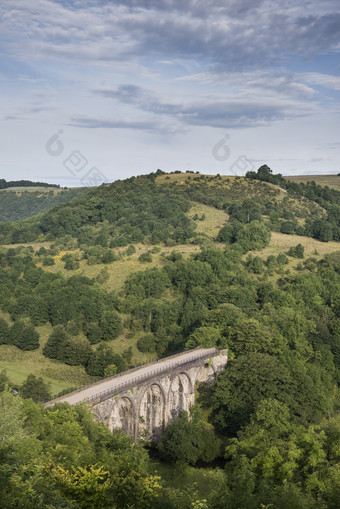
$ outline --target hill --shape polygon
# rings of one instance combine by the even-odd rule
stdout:
[[[65,205],[60,205],[47,212],[41,217],[0,227],[0,240],[3,244],[44,240],[51,241],[69,234],[80,244],[110,246],[124,246],[135,242],[154,243],[163,242],[169,245],[195,241],[199,243],[206,234],[197,230],[199,217],[189,218],[187,214],[193,203],[201,203],[229,213],[232,220],[243,221],[244,216],[263,218],[268,226],[273,230],[310,236],[322,240],[336,240],[340,239],[339,218],[339,193],[316,186],[307,187],[303,184],[287,183],[287,191],[270,182],[262,182],[252,178],[209,176],[193,174],[179,174],[165,175],[160,171],[155,174],[119,181],[90,190],[86,195],[80,196]]]
[[[104,507],[118,496],[122,507],[134,502],[120,488],[129,478],[135,488],[141,449],[129,454],[129,475],[125,456],[121,478],[115,470],[115,495],[111,485],[102,482],[112,466],[111,449],[129,451],[128,439],[118,432],[109,435],[102,425],[94,423],[85,408],[58,407],[46,410],[33,404],[57,394],[169,354],[200,346],[228,348],[229,364],[213,386],[201,392],[190,420],[185,413],[170,423],[158,451],[164,460],[142,461],[148,474],[163,474],[158,496],[149,483],[150,507],[164,506],[173,509],[200,505],[210,509],[239,506],[248,509],[272,504],[276,507],[337,508],[338,385],[340,378],[340,263],[338,211],[340,193],[312,184],[285,183],[266,169],[250,178],[210,176],[189,173],[165,175],[161,172],[104,185],[27,220],[0,224],[0,370],[0,396],[6,413],[0,414],[0,431],[14,429],[18,465],[13,468],[13,448],[1,450],[8,482],[0,494],[7,503],[29,481],[29,496],[38,501],[44,495],[50,505],[52,492],[55,505],[79,496],[87,507],[90,492],[96,506],[100,492]],[[205,467],[216,458],[226,468],[209,470]],[[198,491],[183,489],[183,479],[199,485]],[[27,447],[24,436],[28,429],[34,447]],[[53,487],[45,494],[44,485]],[[83,479],[87,487],[83,495]]]
[[[174,290],[166,268],[166,284],[163,280],[164,269],[177,261],[199,260],[201,251],[212,248],[222,253],[229,244],[237,264],[247,267],[252,265],[247,252],[260,264],[259,272],[275,284],[282,274],[283,265],[267,266],[268,261],[279,258],[299,243],[304,249],[304,254],[314,271],[324,256],[339,249],[338,242],[325,242],[302,235],[310,233],[311,221],[323,221],[327,212],[319,203],[284,190],[271,183],[237,177],[226,177],[184,173],[164,174],[160,171],[155,174],[134,178],[89,190],[86,195],[80,194],[66,204],[60,204],[42,215],[12,224],[3,224],[0,229],[3,243],[7,243],[0,252],[3,269],[2,276],[5,282],[10,269],[26,281],[23,288],[10,285],[11,299],[2,306],[5,321],[11,326],[20,317],[33,322],[40,336],[38,348],[20,354],[15,346],[2,346],[0,352],[0,366],[8,369],[14,383],[21,383],[29,371],[51,382],[54,391],[75,385],[80,385],[89,379],[81,363],[70,371],[64,369],[65,364],[56,364],[43,354],[46,342],[57,324],[76,323],[77,339],[85,345],[88,340],[93,344],[100,342],[101,316],[109,311],[108,302],[114,301],[119,324],[115,339],[106,343],[113,346],[116,354],[122,356],[131,346],[130,362],[141,363],[168,352],[183,348],[191,327],[182,329],[178,338],[167,331],[168,339],[163,346],[141,351],[137,343],[149,329],[139,324],[136,329],[134,314],[136,310],[128,304],[132,298],[128,289],[135,277],[134,272],[146,270],[146,278],[156,278],[153,284],[163,289],[160,299],[171,303]],[[73,282],[90,298],[93,288],[97,288],[95,294],[101,303],[94,315],[82,308],[75,312],[57,311],[65,316],[54,317],[51,298],[54,285],[63,288],[61,300],[65,300],[63,292],[70,293],[69,307],[76,295],[69,286]],[[291,256],[285,259],[285,271],[306,270],[298,258]],[[139,293],[134,297],[142,301],[154,298],[152,289],[145,295],[144,280],[137,285]],[[37,295],[37,304],[25,300],[32,292]],[[253,235],[248,229],[253,223],[261,226]],[[22,241],[26,239],[30,245],[20,247],[12,241]],[[34,274],[34,284],[26,279],[26,272]],[[88,325],[80,316],[92,316]],[[271,231],[271,241],[261,238]],[[45,291],[44,305],[40,298]]]

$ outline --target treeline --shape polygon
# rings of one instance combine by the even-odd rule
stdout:
[[[54,207],[58,204],[66,203],[83,193],[86,192],[86,188],[78,188],[74,189],[69,189],[56,192],[53,190],[43,192],[39,191],[22,192],[18,193],[14,191],[10,191],[2,192],[0,198],[0,222],[9,222],[22,220],[46,211]],[[53,187],[51,184],[49,187]]]
[[[50,184],[42,182],[34,182],[27,180],[11,181],[7,181],[4,179],[0,179],[0,189],[5,189],[13,187],[43,187],[60,188],[60,185],[54,184]]]

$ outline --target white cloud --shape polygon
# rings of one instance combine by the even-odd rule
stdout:
[[[195,136],[203,148],[205,140],[213,140],[225,129],[238,133],[238,152],[243,153],[255,146],[264,153],[279,145],[285,137],[291,141],[285,149],[287,159],[294,159],[297,168],[303,159],[314,168],[320,155],[313,152],[319,138],[328,135],[330,143],[335,143],[334,134],[340,131],[337,114],[340,85],[339,69],[336,63],[340,47],[340,17],[338,0],[287,0],[283,2],[268,0],[126,0],[2,0],[0,7],[0,71],[3,102],[1,106],[2,130],[0,135],[8,141],[1,149],[7,151],[5,170],[17,160],[20,168],[28,164],[34,167],[34,146],[41,147],[46,133],[67,125],[76,143],[85,138],[104,166],[103,154],[123,167],[126,161],[119,151],[129,153],[132,137],[139,145],[139,153],[147,168],[150,153],[179,165],[183,157],[193,165],[211,161],[196,150],[190,160],[189,148],[196,147]],[[19,142],[27,148],[32,163],[15,149]],[[270,137],[271,149],[266,142],[270,133],[280,133],[278,144]],[[112,153],[111,138],[120,139],[120,147]],[[298,146],[294,141],[302,138],[301,124],[308,133]],[[328,165],[327,152],[332,149],[324,143],[322,151]],[[129,164],[140,165],[137,158]],[[167,141],[160,145],[162,137]]]

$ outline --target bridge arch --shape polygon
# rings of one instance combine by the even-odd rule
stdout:
[[[214,366],[212,362],[208,361],[198,368],[195,380],[195,385],[201,383],[209,384],[213,383],[213,382],[216,377],[216,371]]]
[[[134,436],[135,434],[135,420],[136,411],[135,404],[132,398],[127,395],[122,395],[121,397],[117,397],[114,403],[109,417],[108,422],[109,429],[120,428],[124,430],[126,434]]]
[[[161,435],[165,425],[166,394],[161,384],[155,381],[150,384],[144,391],[140,398],[138,426],[138,437],[150,440],[157,440]]]
[[[190,376],[185,372],[181,372],[174,377],[169,388],[168,395],[168,408],[167,413],[169,420],[170,420],[178,416],[182,410],[188,411],[191,405],[191,396],[194,392],[194,387]]]

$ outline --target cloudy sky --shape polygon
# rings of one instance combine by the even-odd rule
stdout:
[[[266,163],[276,172],[287,174],[338,173],[340,169],[340,11],[338,0],[153,0],[0,0],[0,79],[1,85],[0,136],[1,163],[0,178],[42,180],[70,186],[99,183],[157,170],[192,170],[206,173],[239,174]]]

